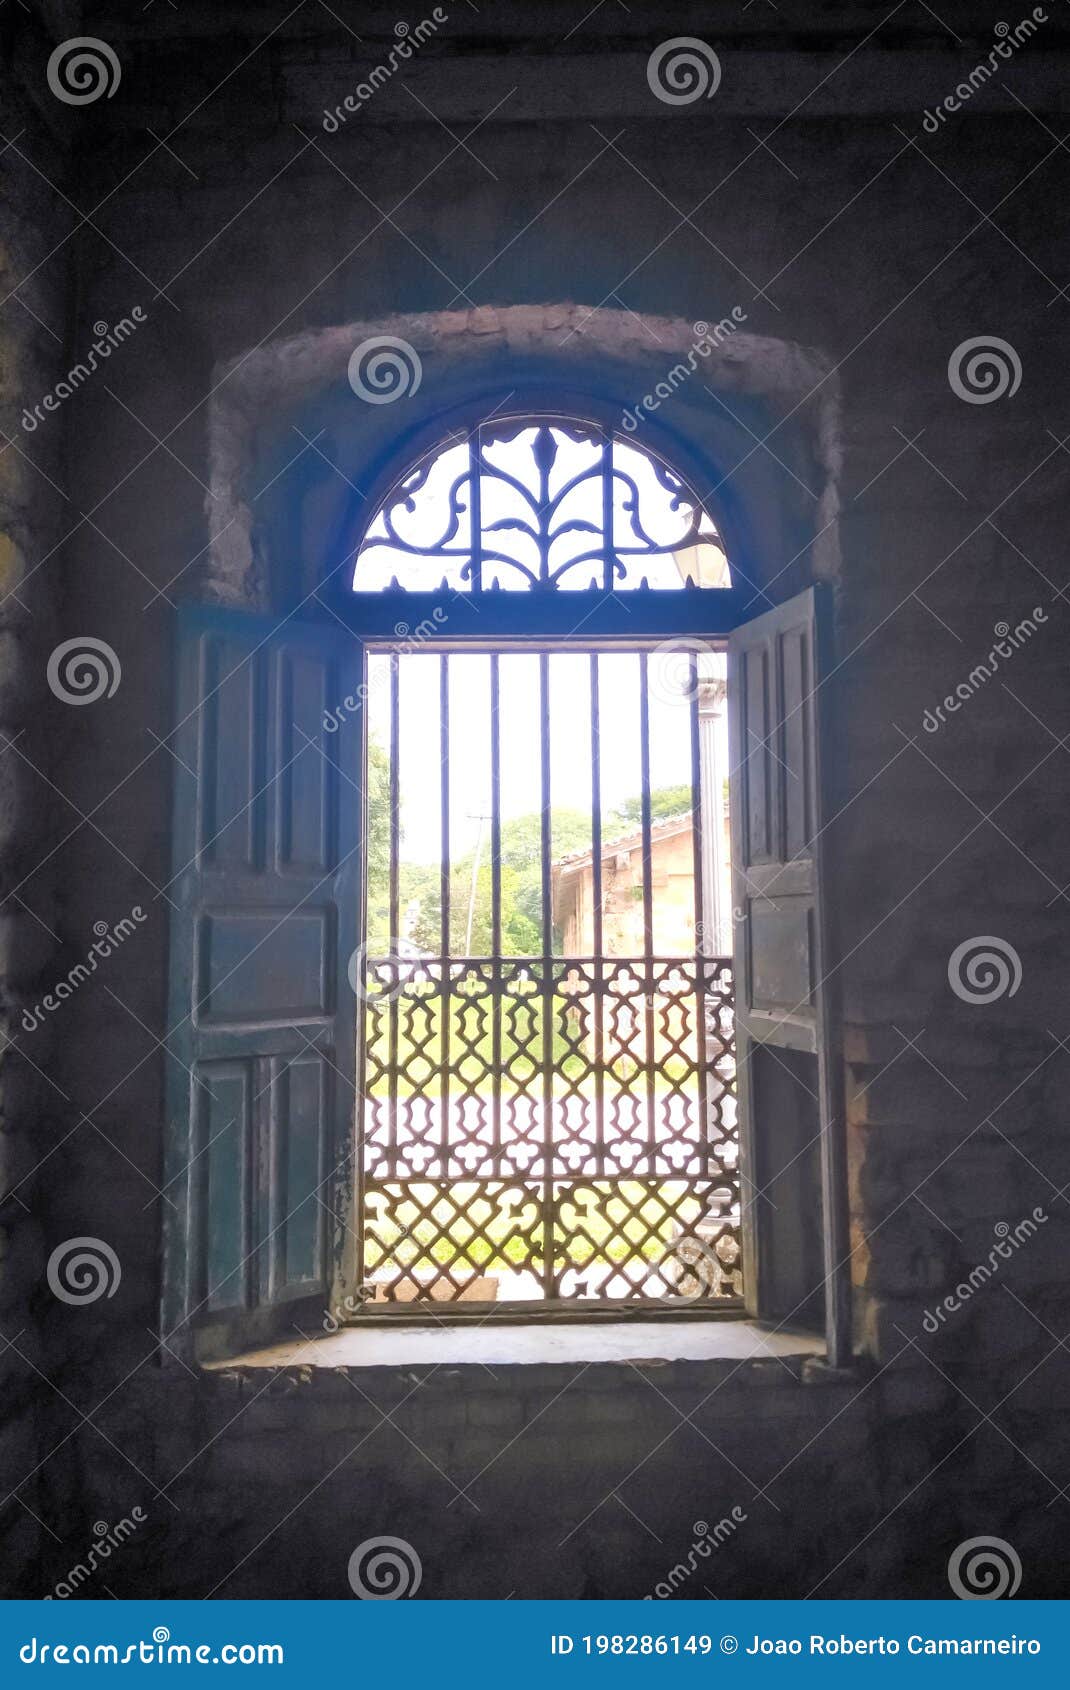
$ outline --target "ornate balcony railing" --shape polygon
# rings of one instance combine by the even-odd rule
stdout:
[[[470,1306],[697,1303],[725,1310],[738,1308],[742,1293],[731,964],[726,957],[403,957],[367,957],[363,981],[364,1057],[361,1200],[364,1301],[378,1312],[449,1303]]]

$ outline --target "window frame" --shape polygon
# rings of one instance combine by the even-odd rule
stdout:
[[[585,636],[601,640],[634,638],[633,598],[643,606],[643,638],[697,637],[722,640],[766,598],[740,560],[746,557],[745,526],[731,500],[719,495],[719,485],[703,495],[699,488],[712,475],[708,463],[682,438],[660,424],[650,424],[648,435],[630,435],[620,427],[621,407],[593,395],[527,385],[524,406],[505,409],[515,394],[491,391],[424,419],[419,426],[399,435],[373,468],[365,489],[357,490],[331,543],[321,570],[327,605],[360,639],[391,640],[402,608],[410,626],[420,625],[437,611],[449,609],[452,637],[500,640],[565,638],[582,619]],[[726,551],[731,585],[723,588],[656,588],[528,590],[473,593],[453,589],[414,592],[403,585],[368,592],[354,591],[349,583],[364,536],[392,492],[429,457],[443,449],[451,434],[469,434],[490,416],[496,420],[569,421],[597,428],[659,461],[691,491],[710,516]]]
[[[341,624],[359,646],[397,642],[402,615],[408,627],[437,626],[435,611],[449,610],[449,645],[470,650],[480,640],[498,646],[567,639],[582,619],[584,642],[605,646],[677,638],[703,639],[719,644],[775,601],[753,581],[760,577],[749,556],[747,512],[724,492],[721,480],[701,499],[725,545],[732,585],[724,588],[527,591],[475,595],[450,589],[416,593],[402,587],[361,594],[351,589],[352,560],[338,564],[338,550],[372,523],[385,497],[414,465],[446,439],[451,426],[472,426],[501,403],[500,393],[473,395],[451,410],[426,411],[408,430],[399,429],[372,465],[366,492],[358,490],[326,545],[326,566],[315,569],[320,585],[313,608],[297,620],[319,628]],[[574,418],[619,433],[620,403],[528,385],[523,417]],[[687,440],[658,423],[650,423],[642,436],[625,434],[620,437],[660,459],[691,489],[703,486],[712,468]],[[840,1316],[828,1322],[828,1360],[833,1367],[846,1365],[850,1356],[849,1295],[840,1280],[835,1299]],[[846,1204],[845,1154],[846,1126],[842,1116],[829,1124],[837,1135],[831,1212],[838,1216]],[[568,1313],[581,1320],[650,1318],[652,1310],[582,1307]],[[561,1321],[562,1311],[542,1308],[524,1319]],[[329,1265],[337,1288],[343,1264],[336,1254]],[[821,1228],[840,1234],[840,1223],[825,1213]],[[820,739],[827,738],[829,711],[821,709]],[[641,606],[642,632],[637,636],[635,611]],[[694,1317],[711,1320],[710,1311],[693,1311]],[[826,746],[819,762],[827,767]]]

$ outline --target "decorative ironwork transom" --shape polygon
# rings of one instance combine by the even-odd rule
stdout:
[[[414,591],[449,590],[465,592],[656,589],[692,587],[727,588],[731,584],[724,546],[699,497],[659,459],[595,424],[567,419],[526,417],[486,422],[453,437],[429,454],[396,485],[367,527],[355,561],[353,591],[372,592],[392,587]]]

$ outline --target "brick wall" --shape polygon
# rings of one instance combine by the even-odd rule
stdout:
[[[1051,138],[1068,44],[1058,25],[1014,64],[1019,107],[1001,83],[930,138],[921,117],[983,52],[999,12],[943,5],[961,46],[919,12],[845,56],[873,25],[867,8],[839,7],[833,42],[800,5],[777,14],[683,5],[598,14],[559,4],[467,14],[423,49],[408,98],[399,79],[332,135],[318,121],[391,43],[395,19],[370,9],[357,44],[319,8],[151,8],[85,8],[123,65],[114,98],[57,114],[44,86],[48,40],[20,38],[28,159],[3,153],[5,273],[23,274],[68,236],[18,295],[62,340],[9,298],[0,315],[5,434],[20,446],[0,456],[2,562],[33,581],[4,611],[3,730],[44,775],[9,750],[0,761],[5,887],[32,877],[4,906],[5,1026],[15,1033],[24,997],[83,955],[95,928],[142,906],[150,917],[95,984],[19,1045],[47,1075],[0,1055],[4,1148],[17,1172],[63,1141],[4,1213],[3,1331],[36,1317],[42,1377],[8,1351],[4,1422],[13,1476],[42,1467],[18,1493],[59,1539],[28,1563],[29,1514],[9,1501],[8,1582],[33,1593],[74,1561],[94,1527],[143,1506],[150,1518],[105,1575],[117,1594],[345,1595],[345,1560],[361,1536],[391,1532],[420,1547],[427,1595],[642,1595],[688,1545],[693,1522],[741,1506],[749,1519],[711,1562],[717,1594],[943,1594],[948,1550],[969,1535],[1002,1535],[1023,1559],[1023,1595],[1055,1595],[1066,1551],[1067,1255],[1063,899],[1067,810],[1064,562],[1066,278],[1056,217],[1070,164]],[[172,603],[204,594],[269,605],[316,569],[315,535],[403,430],[418,444],[421,413],[383,406],[372,419],[316,360],[349,356],[352,324],[454,320],[500,353],[508,311],[561,312],[561,360],[629,404],[639,399],[595,331],[605,322],[645,343],[644,376],[663,354],[640,325],[716,321],[737,305],[774,363],[752,382],[726,352],[713,396],[688,387],[662,418],[685,446],[700,430],[748,568],[786,592],[819,574],[837,582],[836,886],[847,1036],[851,1194],[862,1367],[854,1381],[799,1380],[775,1361],[724,1374],[673,1368],[437,1375],[422,1384],[388,1375],[193,1378],[160,1365],[156,1348],[168,909]],[[717,40],[724,74],[717,98],[679,113],[651,100],[645,62],[656,42],[680,33]],[[41,1282],[47,1251],[81,1234],[105,1237],[123,1266],[116,1296],[80,1308],[55,1301]],[[85,710],[52,699],[42,669],[57,639],[105,639],[122,661],[119,690]],[[964,403],[949,383],[948,358],[975,334],[1007,339],[1023,366],[1020,391],[989,405]],[[29,437],[17,420],[94,338],[138,305],[147,319],[95,377]],[[1015,947],[1023,975],[1015,994],[968,1003],[949,987],[950,954],[986,934]],[[1035,605],[1047,619],[935,734],[923,719]],[[1048,1218],[931,1332],[924,1320],[1038,1206]],[[428,340],[424,379],[445,407],[466,398],[465,362]],[[585,336],[567,337],[574,303],[601,308]],[[508,351],[525,371],[546,373],[532,342]],[[398,1409],[384,1426],[364,1397]]]

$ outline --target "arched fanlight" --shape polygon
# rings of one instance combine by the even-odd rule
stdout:
[[[413,591],[586,590],[609,592],[642,588],[728,588],[731,584],[724,544],[697,496],[660,459],[590,423],[558,418],[513,418],[487,423],[451,437],[427,456],[396,485],[368,525],[356,555],[351,587],[359,593],[396,588]]]

